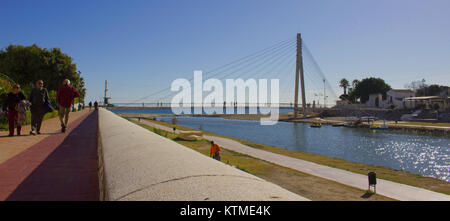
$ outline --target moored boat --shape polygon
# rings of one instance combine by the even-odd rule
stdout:
[[[312,123],[311,122],[310,127],[320,127],[323,125],[320,123]]]
[[[319,118],[318,121],[319,122],[314,122],[310,123],[310,127],[314,127],[318,128],[322,126],[322,124]]]
[[[377,125],[373,123],[370,124],[369,128],[372,130],[387,130],[388,128],[386,124],[385,125],[385,121],[383,125]]]

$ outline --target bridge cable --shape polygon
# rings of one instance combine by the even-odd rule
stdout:
[[[273,45],[258,51],[253,53],[249,55],[235,60],[231,62],[221,66],[204,73],[211,73],[221,69],[228,66],[239,62],[243,60],[247,59],[263,54],[268,51],[275,48],[280,47],[278,46],[288,43],[296,39],[290,38],[287,40],[285,40],[277,43]],[[141,98],[134,101],[132,103],[142,100],[143,100],[149,97],[165,91],[168,89],[166,88],[159,91],[153,93]],[[192,80],[191,78],[190,82]]]

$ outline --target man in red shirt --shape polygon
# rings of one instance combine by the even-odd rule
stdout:
[[[61,124],[61,131],[64,133],[66,129],[68,123],[69,115],[71,108],[74,103],[74,98],[79,97],[80,95],[74,87],[70,85],[70,80],[66,79],[65,79],[62,86],[58,89],[57,96],[57,100],[59,104],[59,117]]]

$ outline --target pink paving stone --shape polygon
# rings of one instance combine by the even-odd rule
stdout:
[[[89,112],[70,123],[66,133],[55,133],[45,138],[19,154],[0,164],[0,200],[27,200],[39,201],[43,200],[94,201],[99,199],[98,179],[97,168],[97,152],[98,116],[97,112]]]

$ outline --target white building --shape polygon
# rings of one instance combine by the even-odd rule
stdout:
[[[369,97],[368,101],[366,101],[366,107],[373,108],[378,108],[383,107],[382,93],[376,93],[374,94],[370,94]]]
[[[448,96],[446,100],[445,98],[438,96],[423,96],[421,97],[415,97],[405,98],[405,102],[406,108],[411,109],[418,108],[416,107],[421,106],[430,108],[435,109],[435,107],[439,107],[437,109],[442,111],[449,108],[449,105],[447,101],[450,99]]]
[[[386,99],[384,100],[383,101],[382,94],[378,93],[369,95],[369,99],[366,103],[366,107],[377,108],[391,108],[392,104],[397,109],[401,109],[405,108],[405,98],[414,97],[415,93],[411,90],[405,89],[390,89],[386,94]]]
[[[405,89],[392,89],[387,92],[386,100],[383,103],[383,107],[386,108],[390,108],[392,104],[397,108],[401,109],[405,108],[405,98],[414,97],[416,93],[411,90]]]

